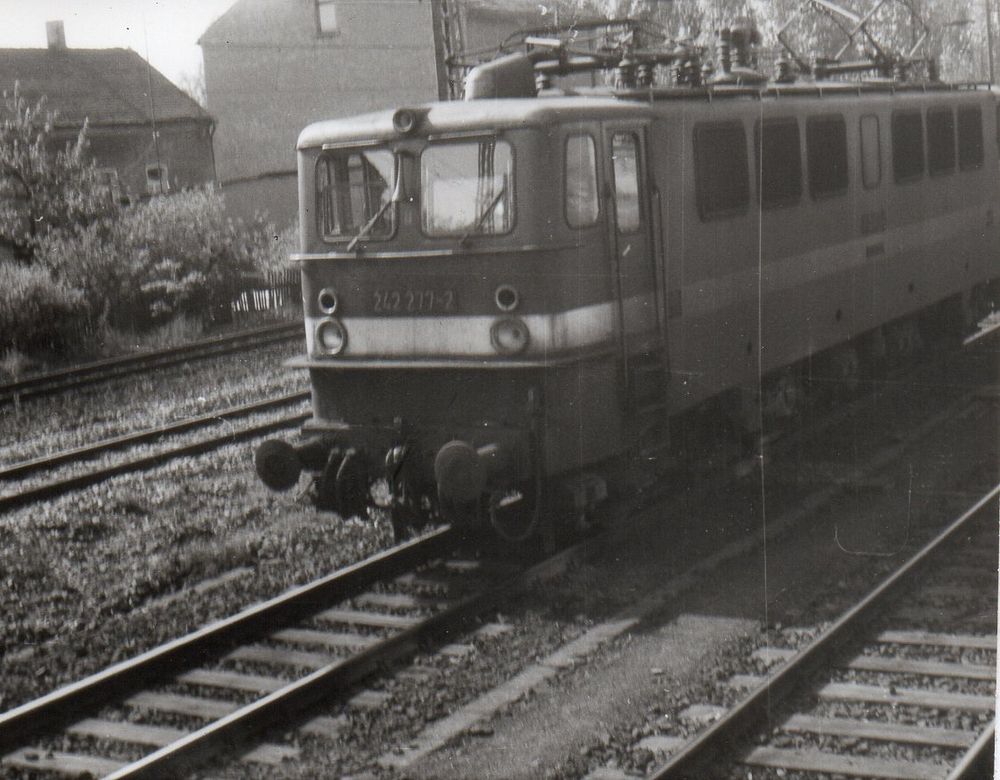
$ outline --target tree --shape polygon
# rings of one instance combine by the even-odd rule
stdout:
[[[718,29],[750,22],[760,29],[765,50],[777,54],[779,45],[775,34],[787,20],[794,19],[785,34],[795,49],[808,61],[815,56],[832,56],[846,40],[843,30],[816,4],[808,13],[796,14],[803,7],[803,0],[574,0],[579,7],[591,7],[607,17],[629,16],[659,23],[675,37],[691,40],[707,47],[709,59],[714,58],[714,36]],[[911,8],[921,16],[931,30],[926,45],[916,56],[927,54],[939,58],[942,76],[951,80],[983,79],[988,69],[986,61],[987,41],[986,14],[994,3],[990,0],[890,0],[880,6],[869,26],[879,44],[887,53],[900,54],[910,50],[920,32],[911,15]],[[839,5],[860,16],[873,7],[877,0],[836,0]],[[860,34],[855,49],[844,54],[847,59],[871,53],[871,47]]]
[[[67,142],[62,150],[53,151],[57,143],[53,136],[54,114],[47,109],[44,96],[33,105],[21,94],[19,84],[15,82],[13,93],[3,92],[4,103],[0,113],[0,236],[24,255],[31,256],[42,238],[51,231],[89,224],[117,209],[113,195],[87,154],[87,123],[82,127],[73,142]]]
[[[207,109],[207,91],[205,71],[203,62],[199,62],[194,71],[185,71],[178,80],[177,84],[183,91],[204,109]]]

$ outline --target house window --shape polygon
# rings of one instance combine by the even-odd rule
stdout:
[[[796,118],[781,118],[758,123],[756,130],[757,163],[760,186],[760,200],[763,207],[768,208],[798,203],[802,189],[802,168],[799,127]]]
[[[331,0],[316,0],[317,29],[320,35],[334,35],[337,31],[337,26],[336,3]]]
[[[168,169],[166,165],[147,165],[145,170],[146,178],[146,190],[148,195],[163,194],[169,192],[169,186]]]
[[[809,118],[806,128],[807,152],[810,192],[813,198],[836,195],[845,192],[848,187],[848,170],[845,120],[840,116]]]
[[[694,135],[695,159],[695,184],[698,212],[702,220],[739,214],[745,211],[749,201],[749,179],[746,137],[743,126],[735,122],[697,124]]]

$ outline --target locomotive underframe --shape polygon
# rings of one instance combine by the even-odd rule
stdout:
[[[392,507],[401,524],[418,525],[435,513],[462,524],[483,520],[483,508],[514,495],[534,512],[538,485],[554,486],[565,507],[579,514],[606,496],[604,487],[580,482],[580,474],[627,449],[622,432],[625,412],[617,364],[611,351],[579,359],[498,372],[484,367],[463,366],[422,369],[410,364],[394,367],[388,361],[375,368],[308,364],[313,390],[313,418],[304,425],[298,451],[299,464],[314,476],[316,505],[345,514],[363,514],[369,503]]]

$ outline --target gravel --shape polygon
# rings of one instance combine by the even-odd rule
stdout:
[[[0,405],[0,467],[106,439],[209,413],[216,410],[308,388],[306,373],[282,368],[281,362],[301,350],[293,342],[206,361],[202,360],[67,391],[56,395],[33,398],[16,405]]]
[[[64,480],[121,464],[132,460],[170,451],[175,448],[234,433],[246,428],[270,423],[308,411],[308,403],[298,403],[281,408],[244,416],[236,419],[223,420],[181,433],[164,437],[156,441],[113,450],[85,460],[68,462],[47,470],[28,474],[24,478],[0,482],[0,498],[33,489],[57,480]],[[289,428],[287,433],[294,434],[294,428]],[[4,525],[4,520],[0,518],[0,525]]]
[[[390,546],[393,533],[382,518],[344,520],[332,513],[317,512],[305,495],[305,480],[293,491],[278,496],[262,486],[253,472],[252,453],[259,441],[247,441],[198,456],[175,460],[149,471],[118,476],[100,484],[0,515],[0,709],[4,710],[189,631]],[[0,460],[7,464],[222,408],[307,388],[306,375],[280,367],[297,349],[290,343],[248,353],[193,363],[0,409]],[[243,424],[231,421],[129,451],[145,454]],[[70,464],[57,471],[61,478],[124,458],[123,452],[83,464]],[[208,579],[245,567],[251,572],[202,591],[186,590]],[[256,415],[258,422],[287,415],[294,409]],[[39,479],[35,477],[16,485],[21,489]]]

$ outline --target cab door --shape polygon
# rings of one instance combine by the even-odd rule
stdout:
[[[619,335],[624,359],[645,347],[650,336],[655,336],[658,329],[654,240],[650,207],[651,197],[647,167],[646,123],[622,124],[606,124],[604,134],[609,230],[614,287],[618,312]]]
[[[659,200],[650,175],[648,121],[606,123],[604,129],[605,193],[613,290],[615,294],[620,371],[626,415],[632,428],[631,439],[643,449],[650,430],[663,422],[665,428],[667,367],[662,313],[662,294],[658,271],[661,248],[658,244]]]

